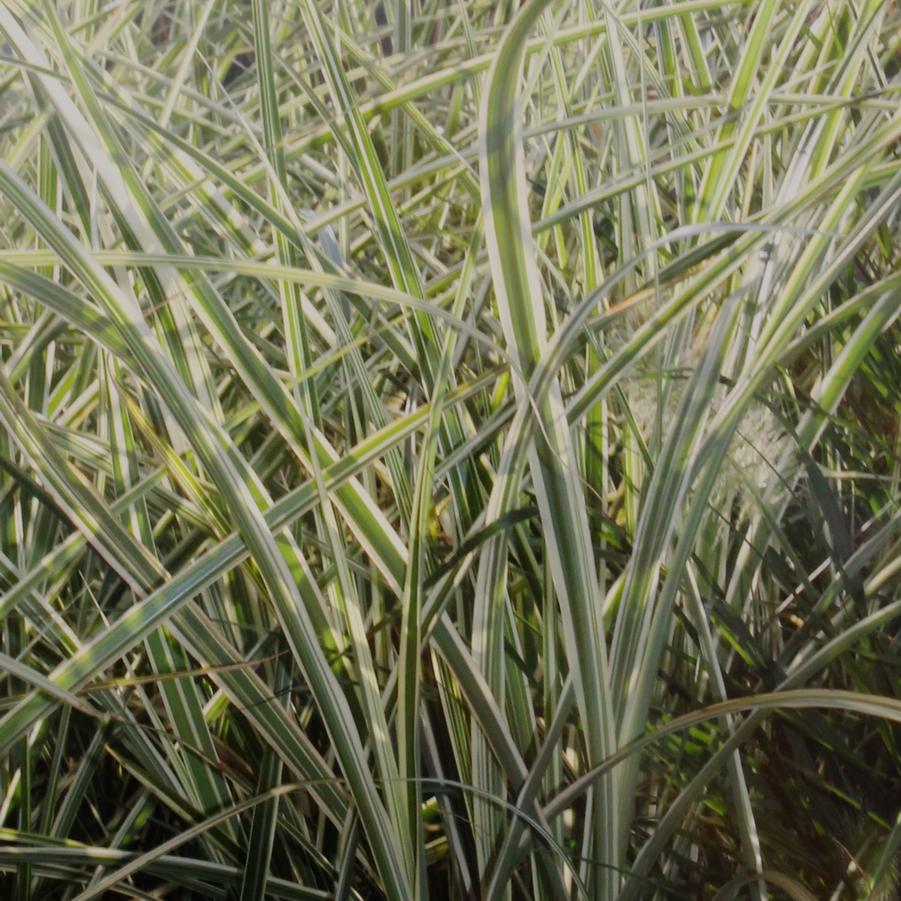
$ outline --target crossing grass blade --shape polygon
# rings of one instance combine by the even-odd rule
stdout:
[[[537,0],[525,6],[507,31],[489,73],[482,103],[480,155],[488,248],[499,312],[508,345],[522,374],[515,382],[519,404],[532,405],[524,379],[532,376],[548,339],[543,294],[531,236],[521,135],[519,81],[527,34],[547,4]],[[568,652],[575,666],[576,697],[586,728],[589,759],[599,760],[608,755],[614,747],[611,686],[608,674],[605,643],[598,617],[597,579],[590,544],[587,519],[571,437],[566,426],[558,384],[552,383],[547,395],[536,400],[537,433],[530,461],[555,589],[562,612]],[[614,891],[615,871],[604,865],[617,861],[615,820],[617,804],[610,784],[604,785],[594,806],[592,851],[599,868],[591,873],[609,895]],[[486,610],[483,634],[477,635],[479,660],[497,674],[497,656],[502,644],[503,620],[496,611]],[[503,600],[492,587],[491,595],[479,602],[497,608]],[[497,675],[488,681],[496,691],[502,685]]]

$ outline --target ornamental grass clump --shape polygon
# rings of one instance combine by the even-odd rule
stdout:
[[[901,411],[899,6],[883,1],[675,0],[664,5],[548,2],[195,0],[4,0],[0,23],[0,898],[392,899],[887,898],[898,892]]]

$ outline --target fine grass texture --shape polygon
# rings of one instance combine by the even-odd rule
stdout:
[[[897,898],[901,853],[901,271],[901,10],[888,0],[676,0],[664,4],[533,0],[290,0],[2,0],[0,29],[0,897],[14,899],[446,899]]]

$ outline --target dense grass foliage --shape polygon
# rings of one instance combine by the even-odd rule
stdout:
[[[4,898],[382,899],[897,898],[901,844],[901,364],[899,230],[901,215],[901,11],[894,0],[680,0],[618,4],[604,0],[348,0],[2,0],[0,23],[0,895]]]

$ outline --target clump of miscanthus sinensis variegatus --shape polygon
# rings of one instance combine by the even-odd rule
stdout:
[[[894,898],[898,879],[901,368],[899,321],[899,6],[895,3],[674,0],[670,3],[262,0],[7,1],[0,15],[0,898],[390,899]]]

